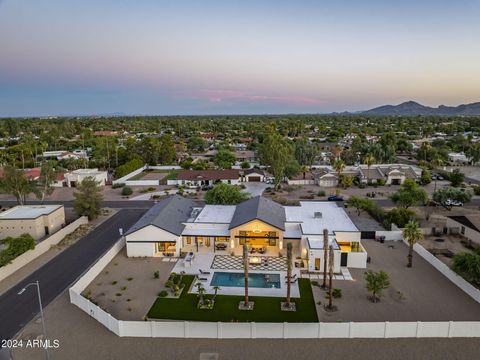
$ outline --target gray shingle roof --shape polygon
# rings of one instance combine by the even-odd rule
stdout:
[[[182,197],[178,195],[173,195],[161,201],[148,210],[146,214],[141,218],[129,229],[125,235],[127,235],[149,225],[153,225],[171,233],[180,236],[185,226],[182,222],[186,222],[192,212],[192,208],[199,206],[194,201]]]
[[[285,223],[286,219],[284,207],[273,201],[260,196],[257,196],[238,204],[229,227],[231,229],[251,221],[257,219],[284,231],[285,229]]]

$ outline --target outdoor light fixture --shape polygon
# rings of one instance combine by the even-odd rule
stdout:
[[[44,318],[43,309],[40,292],[39,280],[28,284],[16,294],[21,295],[25,292],[28,287],[32,286],[36,286],[37,288],[37,293],[38,299],[41,318],[42,327],[43,331],[44,339],[47,340],[47,336]],[[49,360],[48,346],[45,346],[45,359]]]
[[[260,233],[261,231],[259,227],[257,226],[259,225],[254,225],[254,227],[252,231],[255,233]]]

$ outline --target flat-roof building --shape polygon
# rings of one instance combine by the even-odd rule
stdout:
[[[25,233],[29,234],[36,240],[52,234],[62,228],[65,224],[65,214],[63,205],[25,205],[21,206],[17,206],[0,213],[0,240],[9,237],[17,237]]]

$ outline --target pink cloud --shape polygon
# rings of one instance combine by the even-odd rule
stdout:
[[[298,96],[274,96],[251,94],[245,92],[230,90],[208,90],[201,90],[182,92],[177,92],[175,95],[180,98],[195,99],[204,99],[214,103],[218,103],[226,101],[234,102],[243,101],[273,103],[282,103],[292,105],[320,105],[321,101],[315,98]]]

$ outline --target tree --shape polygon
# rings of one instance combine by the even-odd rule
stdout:
[[[135,158],[118,167],[115,172],[116,178],[120,178],[144,166],[145,164],[144,160],[139,158]]]
[[[345,168],[345,164],[343,160],[339,159],[337,160],[336,160],[334,164],[334,168],[337,173],[339,179],[341,174]]]
[[[43,163],[41,167],[41,173],[38,182],[38,194],[42,204],[45,198],[45,197],[50,195],[54,192],[53,184],[56,180],[59,171],[54,167],[54,163],[50,161],[46,161],[48,162]]]
[[[417,222],[412,220],[408,222],[403,231],[403,235],[404,239],[408,242],[409,246],[409,249],[407,258],[408,260],[407,267],[412,267],[413,251],[413,247],[416,242],[422,239],[423,239],[423,234]]]
[[[383,271],[375,272],[370,270],[365,273],[366,287],[368,291],[372,293],[372,301],[375,303],[381,298],[382,292],[390,286],[389,277],[387,273]]]
[[[201,152],[205,150],[207,144],[206,143],[203,139],[197,136],[193,136],[188,138],[187,145],[188,150],[192,152]]]
[[[292,251],[292,243],[290,242],[288,243],[287,244],[287,289],[286,304],[285,304],[287,309],[292,309],[291,298],[291,287],[292,267],[293,256]]]
[[[7,248],[1,251],[0,252],[0,267],[8,264],[17,257],[27,251],[35,248],[35,242],[31,235],[26,233],[16,238],[8,237],[0,241],[1,244],[7,245]]]
[[[367,176],[367,184],[371,183],[370,182],[370,169],[373,164],[375,164],[375,160],[376,161],[374,157],[371,153],[369,153],[365,156],[364,161],[365,165],[366,164],[368,169]]]
[[[389,224],[395,223],[397,226],[401,228],[405,226],[408,222],[414,219],[415,219],[415,213],[413,210],[404,208],[394,208],[388,212],[385,217],[385,218]]]
[[[292,160],[289,160],[285,168],[285,170],[284,174],[286,177],[291,179],[292,178],[296,176],[302,169],[299,163],[294,159],[290,159]]]
[[[27,197],[31,193],[38,194],[37,182],[34,180],[26,176],[23,170],[17,169],[11,166],[4,166],[4,173],[2,178],[0,178],[0,192],[13,195],[16,199],[19,205],[25,205]]]
[[[330,245],[329,250],[329,296],[328,294],[329,299],[329,303],[327,308],[330,310],[334,310],[333,303],[333,282],[334,262],[334,252],[333,245]]]
[[[170,134],[165,134],[160,137],[159,140],[158,159],[158,163],[167,165],[171,164],[175,161],[176,155],[175,144]]]
[[[473,165],[477,164],[480,160],[480,143],[478,142],[476,143],[471,145],[467,151],[466,150],[466,155],[467,155],[470,161]]]
[[[470,202],[472,195],[470,192],[463,189],[451,187],[445,187],[447,188],[442,188],[435,191],[432,196],[433,200],[439,203],[443,206],[446,206],[448,200],[458,201],[464,203]]]
[[[357,216],[360,216],[362,210],[364,210],[369,207],[369,203],[368,199],[364,199],[359,197],[354,196],[350,196],[346,203],[348,207],[352,207],[356,208]]]
[[[474,254],[463,252],[455,254],[453,258],[452,269],[457,273],[468,281],[477,286],[480,286],[480,250],[477,249]]]
[[[241,168],[244,169],[250,169],[251,167],[250,163],[247,161],[245,161],[241,163]]]
[[[74,199],[73,204],[77,215],[82,216],[88,216],[89,220],[95,219],[99,215],[102,201],[103,201],[103,197],[101,188],[96,180],[92,177],[86,177],[83,181],[78,184],[77,190],[74,194]]]
[[[213,161],[216,166],[221,169],[231,169],[231,168],[235,163],[235,155],[232,151],[225,149],[223,149],[218,151],[216,155],[214,157]]]
[[[353,185],[353,176],[349,175],[342,175],[340,178],[340,183],[345,190]]]
[[[328,233],[328,229],[324,229],[323,232],[323,246],[324,254],[323,259],[324,263],[323,270],[323,281],[322,288],[325,289],[327,288],[326,279],[327,281],[327,264],[328,250],[329,240]]]
[[[464,175],[459,169],[455,169],[449,174],[448,175],[448,180],[450,181],[450,185],[453,187],[458,187],[463,183],[464,179]]]
[[[303,138],[295,142],[294,149],[294,156],[298,163],[302,165],[311,166],[315,160],[318,155],[318,147],[313,144],[309,143],[308,139]]]
[[[237,186],[223,183],[218,183],[220,184],[215,185],[213,189],[208,190],[205,195],[205,201],[207,204],[224,205],[234,205],[244,201],[248,198],[248,194],[240,190]]]
[[[266,136],[259,148],[259,153],[261,161],[264,165],[268,166],[270,172],[274,177],[275,186],[277,189],[285,174],[285,170],[292,157],[292,148],[286,139],[277,133],[273,133]]]
[[[433,168],[434,169],[443,165],[444,162],[443,161],[439,156],[436,156],[430,163]],[[438,176],[435,176],[434,191],[436,191],[437,187],[437,180]]]
[[[249,265],[248,260],[248,245],[245,243],[243,246],[243,257],[244,279],[244,286],[245,294],[244,301],[240,303],[240,308],[244,310],[253,310],[253,302],[250,302],[249,299],[248,286],[249,288],[248,275],[248,269]]]
[[[431,184],[432,179],[430,171],[428,169],[424,168],[422,171],[421,178],[420,180],[422,185],[428,185],[430,182]]]
[[[218,286],[214,286],[212,289],[214,290],[214,295],[212,299],[213,303],[214,302],[216,297],[219,290],[220,290],[222,289]]]
[[[417,205],[419,201],[425,204],[428,200],[428,196],[427,192],[420,187],[414,180],[410,179],[406,179],[402,185],[400,189],[391,196],[391,200],[396,204],[405,208]]]

